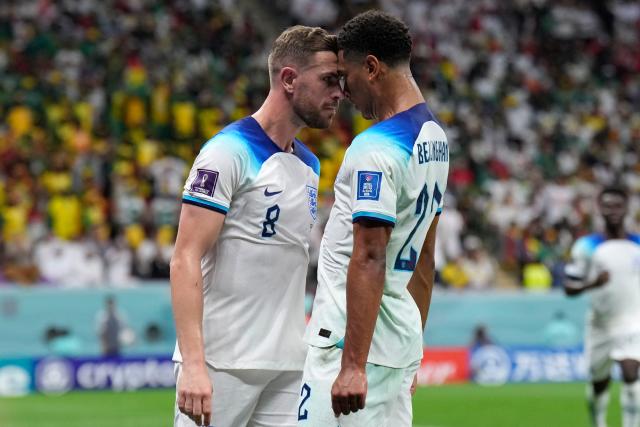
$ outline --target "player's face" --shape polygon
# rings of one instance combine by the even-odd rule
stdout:
[[[599,203],[600,211],[607,225],[616,226],[622,225],[627,212],[627,206],[626,199],[620,195],[616,194],[606,193],[601,196]]]
[[[342,81],[345,97],[348,98],[361,113],[364,118],[370,120],[374,118],[373,109],[373,103],[369,91],[369,87],[367,83],[367,71],[366,64],[362,61],[357,61],[349,59],[345,59],[344,55],[344,51],[340,50],[338,54],[338,68]]]
[[[337,69],[337,57],[335,53],[328,51],[315,53],[309,64],[300,71],[297,88],[293,93],[292,104],[294,112],[309,128],[328,128],[336,112],[339,101],[344,97],[339,84],[339,79]]]

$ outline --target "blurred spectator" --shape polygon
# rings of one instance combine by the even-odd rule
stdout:
[[[552,285],[552,276],[546,265],[538,261],[533,261],[525,264],[523,268],[523,287],[528,290],[533,291],[546,291],[550,289]]]
[[[102,354],[107,357],[118,357],[121,353],[121,348],[122,344],[128,344],[134,339],[133,332],[128,328],[125,317],[116,307],[115,300],[112,296],[105,297],[105,306],[103,310],[98,313],[96,317],[97,325],[98,337],[100,341]]]
[[[461,237],[464,227],[464,220],[461,214],[456,208],[455,199],[447,194],[445,194],[445,199],[444,203],[446,212],[446,215],[440,215],[437,228],[437,236],[435,250],[435,263],[437,271],[441,271],[447,261],[457,259],[462,254],[461,241]]]
[[[496,270],[495,261],[491,258],[483,247],[480,239],[476,236],[471,235],[466,237],[464,241],[465,256],[461,259],[460,264],[462,269],[468,278],[467,288],[477,290],[485,289],[496,286]]]
[[[145,341],[152,344],[161,341],[163,337],[162,332],[160,328],[157,324],[153,323],[148,325],[145,330]]]
[[[476,348],[484,346],[493,344],[493,340],[490,337],[487,330],[487,326],[483,324],[479,324],[474,328],[470,345],[471,348]]]
[[[133,255],[131,249],[127,246],[123,236],[119,236],[105,249],[105,259],[107,271],[106,277],[106,281],[113,286],[124,286],[130,284],[133,280],[132,271],[133,273]]]
[[[55,236],[51,235],[36,244],[34,257],[42,279],[46,282],[55,283],[64,283],[71,273],[72,265],[76,262],[72,248],[72,243],[63,240]]]
[[[82,349],[82,343],[80,339],[72,333],[70,329],[63,327],[52,326],[46,329],[44,339],[50,355],[63,356],[74,356],[80,354]]]
[[[460,258],[448,262],[445,266],[444,266],[440,275],[439,275],[444,285],[456,289],[462,289],[468,286],[470,279],[466,271],[462,266],[462,262]]]
[[[553,317],[544,327],[543,333],[546,345],[553,348],[569,348],[574,347],[580,344],[582,338],[579,333],[576,325],[568,319],[563,311],[557,311],[553,316]]]

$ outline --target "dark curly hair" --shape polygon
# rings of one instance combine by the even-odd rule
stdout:
[[[338,49],[343,50],[345,57],[356,55],[364,56],[370,54],[375,56],[381,61],[390,66],[394,66],[400,63],[410,61],[412,42],[408,27],[402,21],[387,13],[376,10],[369,10],[354,17],[344,25],[338,35]]]

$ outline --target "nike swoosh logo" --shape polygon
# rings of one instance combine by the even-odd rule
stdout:
[[[282,193],[283,190],[273,192],[269,192],[267,187],[266,189],[265,187],[264,194],[267,198],[268,197],[276,195],[280,193]]]

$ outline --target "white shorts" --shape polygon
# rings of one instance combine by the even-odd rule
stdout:
[[[213,385],[212,409],[211,426],[216,427],[291,427],[296,426],[298,393],[300,385],[301,371],[283,371],[239,369],[219,370],[208,366],[209,376]],[[180,411],[176,401],[174,415],[174,427],[195,427],[196,425],[191,419]],[[181,363],[175,363],[176,384],[179,378],[182,367]]]
[[[590,377],[592,381],[600,381],[606,379],[610,376],[612,362],[627,359],[640,360],[640,332],[624,334],[610,334],[591,329],[586,335],[585,344],[585,350],[589,368]]]
[[[367,363],[366,367],[368,387],[364,409],[346,416],[342,415],[336,418],[332,410],[331,397],[331,387],[341,368],[342,350],[336,347],[321,348],[310,346],[306,358],[298,406],[298,426],[310,427],[412,427],[412,404],[410,390],[413,380],[419,366],[419,361],[407,368],[397,369]]]

